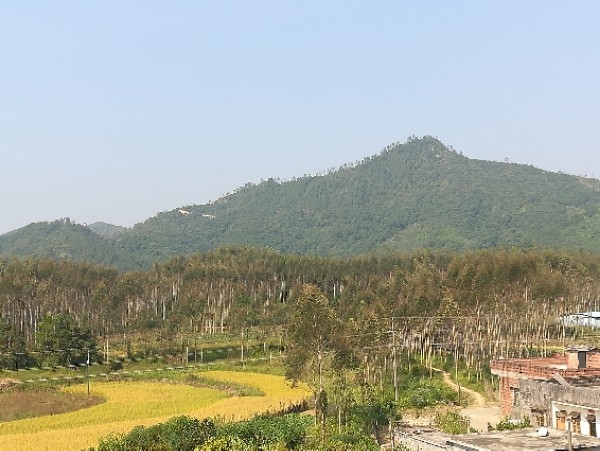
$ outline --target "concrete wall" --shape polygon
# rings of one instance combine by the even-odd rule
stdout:
[[[522,418],[526,416],[532,417],[532,409],[544,409],[547,413],[549,426],[557,429],[557,412],[563,410],[568,415],[573,412],[580,413],[581,435],[591,435],[591,424],[586,420],[587,414],[595,415],[600,421],[600,390],[592,387],[568,387],[555,383],[526,380],[519,380],[520,394],[520,401],[518,407],[513,407],[512,414],[517,414]],[[595,436],[598,436],[598,428]]]
[[[592,387],[566,387],[556,383],[525,380],[519,380],[520,396],[520,404],[521,410],[528,410],[532,407],[541,407],[546,408],[550,413],[552,401],[582,406],[600,410],[600,389]]]
[[[447,446],[443,443],[439,443],[433,440],[423,437],[413,435],[405,434],[399,434],[397,437],[397,443],[404,446],[412,451],[435,451],[448,450]]]

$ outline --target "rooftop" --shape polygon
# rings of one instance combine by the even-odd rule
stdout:
[[[549,435],[545,437],[540,436],[536,430],[532,429],[519,429],[510,431],[498,431],[477,435],[462,435],[454,437],[458,442],[474,446],[474,449],[487,450],[520,451],[535,451],[564,450],[568,449],[568,432],[549,429]],[[574,449],[600,450],[600,439],[593,437],[576,434],[572,434],[572,444]]]
[[[548,380],[553,379],[556,373],[565,379],[576,378],[600,377],[600,368],[593,367],[583,368],[568,368],[568,356],[558,356],[548,357],[497,359],[490,361],[490,366],[492,373],[498,375],[518,378],[523,377],[534,379]]]
[[[522,429],[507,431],[493,431],[488,433],[451,436],[431,429],[408,432],[408,436],[414,434],[424,445],[429,444],[446,445],[448,450],[483,451],[543,451],[568,450],[568,432],[549,429],[549,436],[541,437],[535,429]],[[583,449],[591,451],[600,451],[600,439],[572,433],[572,441],[573,449]]]

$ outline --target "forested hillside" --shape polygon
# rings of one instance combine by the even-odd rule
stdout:
[[[489,248],[538,247],[600,251],[600,181],[548,172],[525,165],[474,160],[465,157],[430,136],[389,146],[379,154],[354,164],[346,164],[323,175],[306,176],[286,182],[270,179],[257,185],[249,184],[210,204],[189,206],[158,214],[130,230],[102,229],[104,238],[87,234],[67,221],[32,225],[0,237],[0,255],[35,255],[86,260],[128,268],[142,268],[176,255],[205,252],[223,245],[234,244],[267,247],[286,253],[331,256],[347,256],[424,249],[468,250]]]
[[[284,255],[268,250],[231,247],[156,264],[149,270],[122,274],[106,267],[41,259],[4,262],[0,264],[0,353],[12,364],[14,352],[44,351],[39,328],[47,314],[70,314],[78,328],[91,330],[94,336],[147,337],[141,346],[148,352],[180,352],[189,339],[222,335],[286,342],[287,331],[296,321],[314,317],[305,311],[316,307],[305,299],[307,292],[321,303],[326,315],[318,315],[325,323],[330,315],[337,323],[334,334],[350,339],[353,350],[365,349],[361,362],[381,358],[389,352],[390,332],[402,330],[400,347],[423,350],[434,343],[469,354],[475,353],[481,358],[503,355],[566,336],[557,320],[561,314],[598,309],[600,294],[600,256],[587,254],[563,254],[550,251],[482,251],[460,255],[420,253],[382,257],[363,257],[346,260]]]
[[[86,226],[91,230],[98,235],[102,237],[109,237],[107,238],[113,237],[118,234],[125,232],[127,229],[126,227],[118,226],[110,224],[103,222],[96,222]]]
[[[140,257],[126,252],[117,245],[115,241],[94,232],[91,228],[71,222],[68,218],[50,222],[34,223],[0,236],[0,255],[9,258],[13,256],[30,256],[45,257],[57,260],[62,260],[83,262],[104,263],[122,269],[139,267],[142,265]]]

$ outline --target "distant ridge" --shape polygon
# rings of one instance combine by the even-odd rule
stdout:
[[[324,175],[302,177],[284,183],[273,178],[256,185],[250,183],[210,204],[183,206],[157,215],[130,229],[97,223],[86,228],[67,221],[34,224],[0,236],[0,256],[35,255],[82,260],[115,265],[122,269],[142,267],[173,256],[206,251],[228,244],[236,244],[268,247],[284,253],[343,256],[380,252],[405,251],[426,248],[458,251],[500,247],[541,247],[600,251],[600,181],[542,170],[526,165],[469,159],[431,136],[387,146],[382,152],[355,164],[346,164]]]
[[[118,234],[122,233],[128,230],[128,228],[121,226],[114,225],[103,222],[95,222],[86,226],[96,234],[102,237],[111,238]]]

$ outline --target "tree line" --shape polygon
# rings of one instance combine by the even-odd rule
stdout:
[[[560,315],[581,311],[598,310],[600,256],[593,254],[535,250],[480,251],[459,254],[426,252],[341,259],[284,255],[268,249],[241,247],[224,247],[208,253],[173,258],[167,262],[154,264],[149,270],[120,273],[106,266],[41,259],[16,259],[0,262],[0,352],[44,349],[39,333],[46,317],[60,314],[69,316],[75,326],[97,337],[109,337],[120,334],[152,334],[167,337],[179,336],[200,337],[246,332],[255,336],[285,336],[287,324],[293,317],[300,295],[307,285],[313,286],[327,299],[337,318],[348,327],[357,347],[362,348],[361,340],[387,349],[393,335],[397,346],[420,352],[424,349],[465,347],[472,342],[474,356],[496,356],[533,343],[540,345],[565,335],[565,329],[556,321]],[[366,362],[373,358],[369,351]]]

